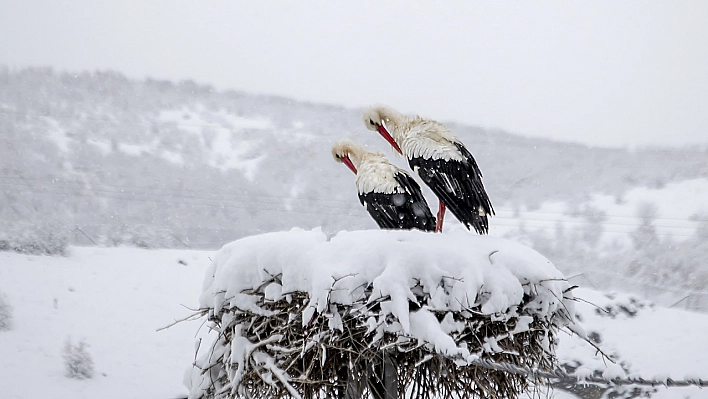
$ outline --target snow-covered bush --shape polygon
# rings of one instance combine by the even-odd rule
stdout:
[[[549,370],[554,368],[558,329],[574,320],[569,284],[548,260],[529,248],[509,241],[460,231],[442,235],[413,231],[373,231],[343,232],[330,239],[320,231],[293,231],[245,238],[227,245],[217,254],[206,275],[200,306],[218,336],[210,345],[202,345],[188,382],[191,398],[343,397],[346,390],[361,385],[381,358],[389,357],[396,378],[398,394],[412,392],[414,397],[502,398],[515,397],[535,383],[524,376],[483,368],[474,362],[481,360],[508,363],[516,366]]]
[[[655,306],[650,302],[630,294],[623,294],[610,293],[605,294],[607,301],[600,307],[598,306],[594,311],[600,316],[614,318],[618,316],[629,317],[635,317],[643,308],[652,308]]]
[[[124,224],[116,228],[113,228],[103,233],[103,237],[102,242],[110,246],[127,245],[142,248],[171,248],[179,245],[174,236],[167,231],[163,229],[156,228],[148,225],[130,225]]]
[[[652,303],[630,294],[619,293],[609,294],[578,287],[574,294],[583,299],[575,308],[576,314],[584,321],[588,339],[593,345],[580,341],[580,337],[564,337],[562,347],[558,355],[561,369],[569,373],[575,373],[577,378],[565,378],[553,382],[552,386],[572,393],[581,398],[612,398],[617,399],[648,398],[656,391],[656,387],[637,385],[595,384],[588,383],[584,377],[607,378],[614,376],[622,378],[629,376],[634,377],[640,375],[637,365],[633,364],[634,359],[623,356],[616,344],[618,337],[610,326],[618,326],[620,320],[645,317],[653,320],[654,316],[641,315],[654,307]],[[600,356],[598,351],[603,351]]]
[[[94,373],[94,364],[91,356],[88,351],[89,346],[84,339],[75,344],[71,341],[70,337],[66,339],[63,354],[66,376],[70,378],[81,379],[89,379],[93,377]]]
[[[0,292],[0,331],[7,331],[12,329],[13,325],[12,307],[6,295]]]
[[[60,227],[45,225],[38,226],[22,223],[8,226],[6,225],[0,226],[0,251],[11,251],[28,254],[37,255],[58,255],[65,256],[69,253],[67,249],[68,243],[68,236]]]

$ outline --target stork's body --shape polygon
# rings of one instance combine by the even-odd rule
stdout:
[[[360,201],[371,216],[382,229],[418,229],[426,231],[433,231],[436,225],[436,221],[430,210],[418,184],[407,172],[389,163],[381,153],[369,152],[349,140],[341,140],[334,145],[332,152],[336,161],[345,163],[356,175],[356,185]]]
[[[436,231],[440,231],[446,206],[468,229],[473,228],[480,234],[486,234],[488,230],[488,215],[493,215],[494,211],[482,181],[482,174],[474,158],[458,138],[441,123],[416,117],[411,118],[386,107],[379,106],[370,108],[363,114],[364,124],[371,130],[377,130],[399,152],[406,157],[410,166],[432,190],[440,201]]]

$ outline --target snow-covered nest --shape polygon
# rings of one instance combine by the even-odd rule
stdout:
[[[470,365],[477,358],[541,369],[554,369],[558,329],[573,320],[573,304],[568,282],[548,260],[528,247],[506,240],[459,231],[448,234],[434,234],[415,231],[369,231],[341,232],[330,239],[319,230],[295,230],[244,238],[222,247],[207,272],[199,304],[218,335],[212,344],[202,346],[188,381],[190,398],[275,397],[344,397],[347,385],[355,386],[375,369],[380,372],[382,353],[392,361],[398,376],[398,397],[514,397],[534,383],[526,377]]]

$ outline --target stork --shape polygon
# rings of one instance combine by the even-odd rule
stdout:
[[[437,216],[436,231],[441,231],[446,207],[469,229],[473,228],[480,234],[488,234],[488,216],[495,213],[482,181],[482,174],[474,158],[460,140],[444,125],[436,121],[424,119],[418,116],[409,117],[385,106],[372,106],[362,114],[364,123],[369,130],[377,131],[390,143],[393,148],[407,159],[411,168],[426,183],[439,199],[439,210]]]
[[[337,162],[343,163],[356,174],[356,185],[360,201],[371,216],[382,229],[410,229],[414,228],[426,231],[433,231],[436,225],[436,221],[416,181],[405,171],[389,163],[382,153],[374,152],[369,152],[351,140],[343,139],[334,144],[332,151],[332,155]]]

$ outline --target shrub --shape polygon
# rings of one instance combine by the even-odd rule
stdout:
[[[12,310],[13,310],[6,296],[2,293],[0,293],[0,331],[7,331],[11,330],[13,325]]]
[[[128,245],[146,249],[153,248],[167,248],[174,247],[176,243],[174,237],[166,230],[147,225],[130,225],[124,224],[116,228],[112,227],[104,233],[103,243],[111,246]]]
[[[68,255],[67,247],[68,245],[68,235],[59,228],[52,226],[36,226],[21,224],[0,227],[0,251],[12,251],[20,253],[36,255],[59,255],[64,256]]]
[[[70,378],[81,379],[89,379],[93,377],[94,373],[94,363],[87,349],[89,345],[83,340],[82,340],[76,344],[72,343],[71,339],[67,338],[64,348],[63,353],[64,362],[66,370],[66,376]]]

